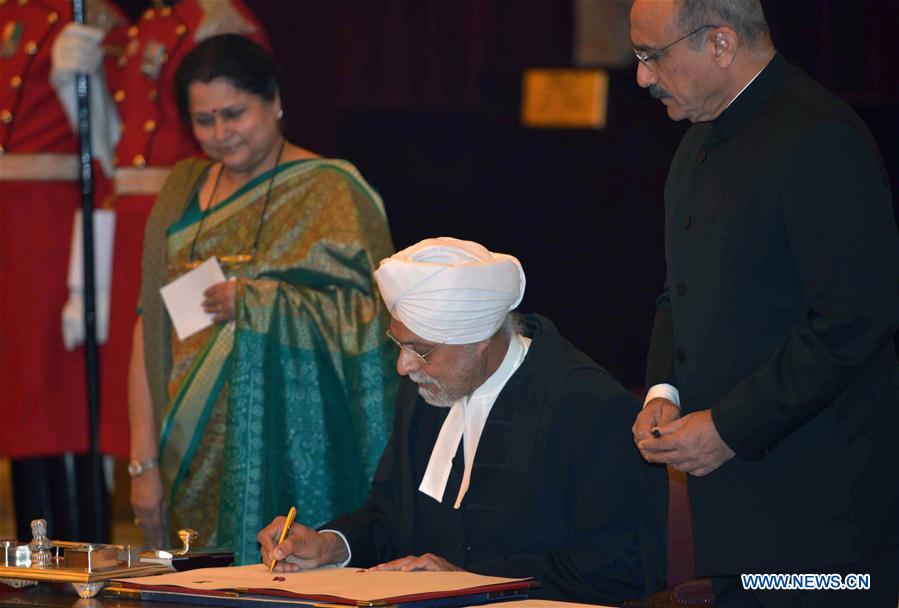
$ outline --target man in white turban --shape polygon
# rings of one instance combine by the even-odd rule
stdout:
[[[533,596],[559,600],[615,603],[649,595],[665,582],[666,472],[643,463],[630,442],[630,422],[640,404],[605,371],[558,334],[551,321],[537,315],[511,315],[524,296],[525,276],[520,261],[509,255],[491,252],[477,243],[444,237],[423,240],[383,261],[374,276],[392,318],[387,336],[398,345],[397,372],[406,378],[398,394],[393,433],[378,468],[367,503],[358,510],[331,521],[318,531],[294,524],[285,540],[277,545],[284,521],[279,517],[258,534],[264,562],[278,560],[278,571],[294,571],[330,563],[388,570],[466,570],[487,575],[536,578],[543,585]]]

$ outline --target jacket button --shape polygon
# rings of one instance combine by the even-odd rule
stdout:
[[[683,282],[677,282],[676,285],[676,293],[679,295],[684,295],[685,291],[685,286]]]
[[[701,163],[705,162],[706,158],[707,158],[707,154],[705,150],[703,150],[699,152],[698,157],[698,161]]]
[[[685,362],[686,356],[686,355],[683,349],[678,348],[676,352],[676,360],[681,363]]]
[[[685,216],[682,221],[682,223],[683,229],[687,229],[690,227],[691,223],[691,216]]]

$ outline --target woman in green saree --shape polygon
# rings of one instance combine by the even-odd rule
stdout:
[[[348,162],[319,157],[286,141],[279,130],[282,112],[275,67],[267,53],[255,43],[233,34],[208,38],[185,57],[175,77],[179,107],[209,159],[187,159],[174,167],[150,216],[145,234],[140,316],[136,324],[129,376],[129,414],[131,429],[131,502],[148,547],[171,544],[173,529],[194,528],[202,544],[233,548],[238,564],[258,561],[257,530],[295,504],[305,519],[321,523],[362,503],[389,431],[397,381],[393,366],[396,354],[384,335],[388,320],[371,273],[378,261],[392,254],[392,245],[381,199]],[[205,290],[203,305],[214,325],[179,341],[159,295],[159,288],[215,255],[229,279]]]

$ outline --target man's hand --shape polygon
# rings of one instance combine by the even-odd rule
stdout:
[[[652,438],[651,432],[653,428],[664,425],[680,417],[680,408],[671,401],[663,398],[655,398],[645,405],[641,412],[638,415],[632,428],[635,444],[639,444],[641,440]]]
[[[463,571],[463,570],[441,557],[431,553],[427,553],[420,556],[408,556],[374,566],[373,570],[390,571],[400,571],[407,572],[424,570],[427,571]]]
[[[661,434],[657,439],[651,436],[636,442],[645,460],[649,462],[666,463],[681,471],[698,477],[710,473],[732,458],[735,454],[722,440],[713,423],[710,409],[689,414],[658,427]]]
[[[284,525],[285,517],[279,516],[257,534],[257,539],[261,546],[262,563],[270,565],[273,559],[278,560],[274,569],[278,572],[293,572],[345,561],[349,555],[346,545],[339,536],[331,532],[319,532],[297,523],[293,524],[284,540],[276,546]]]

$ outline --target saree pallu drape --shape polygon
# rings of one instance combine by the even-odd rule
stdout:
[[[168,227],[165,240],[166,282],[182,275],[191,260],[251,254],[250,262],[222,267],[228,277],[237,280],[236,321],[211,327],[180,342],[170,332],[169,402],[160,435],[161,470],[173,528],[190,527],[198,530],[204,543],[233,548],[238,564],[259,561],[256,533],[276,516],[296,505],[302,523],[315,527],[362,504],[389,432],[397,382],[394,366],[396,352],[384,335],[389,320],[371,275],[378,261],[393,251],[381,200],[348,162],[319,159],[287,163],[256,178],[206,213],[198,210],[195,185],[188,204],[182,200],[180,219]],[[165,189],[158,205],[178,205],[177,201],[164,201]],[[252,249],[258,231],[258,249]]]

